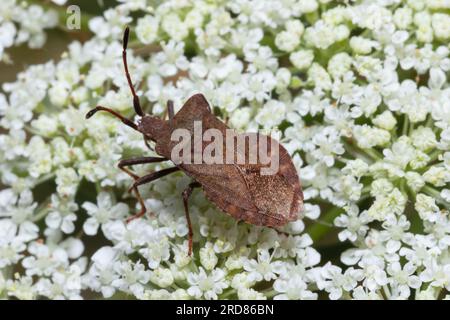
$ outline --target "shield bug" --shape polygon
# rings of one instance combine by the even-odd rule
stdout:
[[[129,27],[124,31],[122,55],[126,78],[132,94],[134,110],[140,118],[136,123],[109,108],[97,106],[86,114],[86,118],[91,118],[97,111],[105,111],[120,119],[126,125],[143,134],[146,145],[150,141],[155,142],[155,152],[161,157],[140,157],[121,160],[117,166],[135,180],[129,191],[134,191],[142,209],[127,221],[143,216],[146,211],[144,202],[139,192],[138,187],[172,173],[181,170],[193,180],[182,193],[185,213],[189,231],[189,255],[191,255],[193,234],[188,205],[188,200],[194,188],[201,186],[207,198],[219,208],[236,219],[255,225],[275,228],[297,219],[303,203],[303,195],[298,175],[291,158],[286,150],[276,140],[261,134],[239,134],[231,129],[214,115],[205,97],[201,94],[196,94],[189,98],[178,112],[174,114],[174,105],[170,99],[167,103],[168,120],[144,113],[138,96],[135,91],[128,68],[126,51],[129,35]],[[160,162],[171,161],[176,165],[140,177],[127,168],[134,165]],[[180,141],[173,137],[181,138],[180,131],[194,136],[194,140],[184,141],[183,158],[188,155],[194,158],[205,155],[205,151],[210,151],[208,159],[200,157],[200,161],[181,161],[176,151],[180,149]],[[267,174],[262,171],[269,168],[277,161],[276,171]],[[196,142],[196,130],[202,135],[202,140]],[[263,163],[261,155],[265,154],[270,160]],[[260,152],[264,143],[266,151]],[[241,148],[235,146],[241,142]]]

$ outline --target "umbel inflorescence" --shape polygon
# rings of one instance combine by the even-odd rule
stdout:
[[[125,1],[88,21],[93,37],[84,43],[72,42],[58,61],[29,67],[12,83],[4,84],[0,96],[0,177],[4,187],[0,193],[0,289],[1,297],[33,298],[132,297],[139,299],[215,299],[220,298],[275,299],[439,299],[447,297],[450,286],[450,186],[450,90],[448,85],[450,20],[446,1],[354,1],[343,4],[329,1],[165,1],[153,8],[148,0]],[[192,93],[203,92],[220,117],[238,131],[278,130],[280,140],[292,157],[301,177],[305,198],[304,219],[288,224],[280,234],[271,229],[239,223],[216,209],[200,192],[194,194],[190,208],[195,235],[193,257],[187,256],[187,228],[180,194],[191,181],[181,175],[169,176],[140,190],[151,215],[125,224],[125,219],[140,207],[127,192],[131,179],[116,168],[118,160],[135,155],[151,155],[140,134],[101,114],[86,123],[83,115],[96,104],[108,106],[128,116],[133,116],[132,100],[123,71],[121,36],[126,25],[132,26],[137,35],[130,43],[129,64],[137,90],[147,111],[162,116],[167,100],[173,99],[176,111]],[[44,15],[54,16],[57,9],[44,9],[10,0],[0,2],[0,52],[3,60],[14,60],[6,48],[28,41],[31,47],[45,37],[44,29],[55,26]],[[163,168],[164,164],[136,167],[138,174]],[[17,17],[19,13],[33,15],[34,29]],[[29,30],[27,39],[20,30]]]

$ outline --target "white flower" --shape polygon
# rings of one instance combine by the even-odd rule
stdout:
[[[120,203],[114,204],[112,198],[110,194],[106,192],[100,192],[97,197],[97,203],[87,202],[83,203],[82,207],[86,210],[90,217],[86,221],[83,226],[85,233],[89,235],[95,235],[100,225],[103,228],[105,224],[106,224],[112,220],[117,219],[124,218],[128,212],[128,207],[124,203]]]
[[[158,35],[158,32],[159,22],[156,17],[148,16],[143,17],[145,18],[140,18],[137,23],[136,30],[136,34],[138,38],[141,42],[145,44],[149,44],[155,41]]]
[[[218,261],[218,258],[214,252],[212,243],[208,242],[201,250],[200,248],[200,261],[203,267],[207,270],[213,270],[216,265]]]
[[[393,18],[394,22],[398,28],[402,29],[406,29],[411,24],[413,19],[412,14],[413,12],[411,8],[407,7],[402,7],[395,10],[395,12]]]
[[[257,260],[253,259],[249,259],[244,262],[244,269],[249,273],[248,277],[250,281],[263,281],[261,280],[269,281],[276,278],[276,274],[279,267],[277,263],[271,262],[272,258],[267,250],[261,250],[258,252],[258,256]]]
[[[13,280],[8,280],[6,284],[6,288],[8,293],[8,296],[12,296],[18,299],[23,300],[31,300],[36,298],[36,293],[33,286],[33,282],[32,277],[28,276],[21,276],[17,273],[16,273]]]
[[[436,13],[432,15],[432,17],[431,21],[434,32],[437,38],[444,39],[449,39],[450,37],[450,27],[448,21],[450,18],[449,14],[440,13]]]
[[[294,32],[286,31],[280,31],[282,32],[278,33],[275,39],[275,43],[278,49],[283,50],[281,51],[291,52],[295,50],[298,46],[300,43],[300,38],[298,34]]]
[[[56,248],[53,250],[49,247],[44,244],[36,242],[32,242],[28,247],[28,251],[30,255],[23,259],[22,264],[26,270],[26,274],[30,276],[36,275],[39,276],[47,276],[51,275],[54,271],[58,269],[67,267],[68,263],[68,254],[64,249],[60,248]]]
[[[386,144],[390,139],[390,135],[388,131],[381,129],[369,126],[365,124],[366,125],[355,125],[353,129],[353,134],[359,146],[364,149],[369,148],[376,146],[381,146]]]
[[[443,167],[433,166],[423,174],[423,179],[427,182],[439,187],[440,186],[445,186],[449,181],[450,183],[450,172]]]
[[[270,95],[268,94],[276,85],[276,79],[272,72],[267,70],[253,75],[247,75],[247,77],[243,79],[245,84],[242,94],[243,97],[250,101],[255,100],[261,102],[266,99],[268,99]]]
[[[401,299],[405,299],[409,297],[410,293],[410,287],[415,289],[420,288],[421,282],[418,276],[414,275],[416,268],[413,264],[407,263],[402,267],[399,262],[395,262],[387,266],[388,274],[392,277],[388,280],[390,280],[391,293],[391,298]]]
[[[2,23],[0,27],[0,60],[3,59],[4,49],[12,46],[14,42],[14,38],[16,34],[16,28],[14,24],[10,22]]]
[[[377,293],[378,292],[365,290],[362,286],[358,286],[358,287],[354,289],[353,294],[353,298],[357,300],[380,300],[383,298]]]
[[[116,289],[112,286],[112,282],[120,276],[111,267],[114,263],[117,257],[117,251],[107,246],[99,249],[91,258],[93,264],[89,271],[88,275],[84,277],[83,281],[87,286],[93,290],[102,292],[103,297],[108,298],[114,294]]]
[[[143,257],[147,259],[149,267],[153,269],[157,268],[161,262],[166,261],[170,258],[170,248],[168,240],[165,236],[164,238],[150,242],[149,242],[147,246],[139,250]]]
[[[56,171],[56,179],[57,189],[58,193],[62,196],[74,196],[78,187],[78,183],[80,179],[76,172],[73,168],[68,168],[62,167]]]
[[[181,20],[177,13],[170,13],[166,15],[165,15],[161,25],[162,29],[169,34],[170,37],[178,41],[184,39],[188,34],[188,29]]]
[[[432,261],[427,262],[425,266],[426,266],[425,270],[420,274],[420,279],[424,282],[430,282],[431,287],[444,287],[448,290],[450,286],[450,264],[444,264],[440,265],[434,260],[430,260]]]
[[[383,129],[388,130],[392,130],[397,125],[397,121],[395,117],[394,118],[393,113],[388,110],[387,110],[382,113],[376,116],[372,121],[374,124]]]
[[[45,221],[49,228],[54,229],[60,229],[65,233],[72,233],[75,229],[74,221],[76,221],[77,217],[76,212],[78,209],[78,205],[71,199],[62,199],[56,195],[52,195],[51,198],[50,213],[46,216]]]
[[[369,228],[367,225],[371,220],[368,215],[367,211],[359,213],[356,206],[349,207],[345,207],[347,215],[341,215],[336,218],[334,222],[335,225],[345,229],[338,234],[340,240],[343,241],[347,240],[354,241],[365,236],[366,233]]]
[[[313,61],[314,57],[314,54],[312,50],[300,50],[292,53],[291,53],[289,57],[292,64],[297,68],[301,70],[309,67]]]
[[[55,120],[55,119],[44,114],[41,114],[37,119],[32,121],[31,124],[34,128],[40,132],[45,136],[51,135],[52,134],[56,132],[58,124]]]
[[[349,54],[345,52],[335,54],[328,62],[327,72],[334,78],[338,78],[341,77],[349,71],[351,67],[353,61]]]
[[[208,300],[213,299],[217,299],[218,295],[222,294],[224,289],[226,289],[229,285],[225,278],[225,272],[221,269],[213,269],[208,275],[205,271],[201,266],[198,273],[194,273],[192,272],[188,274],[187,279],[190,286],[188,290],[187,289],[188,294],[197,299],[203,297]]]
[[[313,63],[311,67],[309,68],[308,73],[308,78],[316,87],[317,88],[325,90],[329,90],[331,87],[331,80],[329,75],[325,69],[317,63]]]
[[[273,54],[271,48],[267,46],[261,46],[254,50],[245,50],[245,59],[251,63],[248,67],[248,71],[252,73],[259,71],[266,70],[275,70],[278,65],[277,59],[273,57]]]
[[[358,93],[355,100],[357,107],[352,109],[353,117],[358,117],[363,113],[367,118],[377,111],[377,107],[381,104],[382,98],[379,92],[375,90],[374,86],[369,85],[363,90],[360,95]]]
[[[171,270],[164,268],[159,267],[151,272],[150,277],[150,281],[154,283],[160,287],[165,288],[173,284],[174,280]]]
[[[423,220],[427,220],[431,222],[435,222],[438,218],[440,214],[440,211],[433,198],[421,193],[419,193],[416,197],[415,209],[419,214],[419,215]]]
[[[387,284],[388,282],[387,276],[385,271],[378,266],[376,265],[370,265],[364,268],[364,278],[363,283],[364,287],[366,287],[371,291],[373,291]]]
[[[114,263],[113,268],[115,269],[116,273],[120,275],[120,278],[114,279],[111,283],[112,286],[122,291],[128,292],[134,294],[137,298],[142,297],[144,289],[144,285],[149,281],[150,277],[150,272],[146,270],[143,264],[139,262],[134,263],[130,261],[124,262],[118,262]]]
[[[344,149],[342,144],[338,141],[339,135],[334,127],[329,126],[329,127],[324,128],[313,137],[313,142],[318,148],[312,152],[313,156],[320,161],[323,161],[329,168],[333,165],[335,160],[334,159],[335,155],[340,155],[344,153]]]
[[[25,250],[26,246],[24,242],[17,233],[18,229],[16,224],[14,224],[11,220],[7,219],[2,219],[0,222],[0,268],[4,268],[9,265],[17,263],[21,259],[23,255],[20,253]]]
[[[89,22],[89,28],[99,37],[103,39],[110,37],[117,38],[122,34],[125,25],[126,25],[131,21],[131,17],[124,15],[118,10],[113,9],[109,9],[104,12],[103,17],[96,17],[92,18]]]
[[[274,100],[269,100],[257,115],[254,120],[265,128],[272,128],[280,124],[284,118],[286,110],[286,106],[281,102]]]
[[[356,270],[352,268],[347,269],[343,275],[342,270],[338,267],[327,264],[322,269],[322,276],[325,280],[318,282],[319,287],[325,289],[329,294],[330,299],[336,300],[341,298],[344,290],[348,292],[352,291],[357,285],[357,283],[363,279],[364,275],[362,270]]]
[[[275,281],[273,286],[276,292],[280,293],[273,297],[276,300],[313,300],[317,299],[317,294],[309,290],[307,285],[302,278],[298,275],[294,275],[293,277],[285,278],[280,278]]]
[[[319,49],[325,49],[332,45],[337,39],[338,34],[336,26],[331,26],[319,19],[314,25],[310,27],[305,30],[305,34],[304,36],[306,41],[313,46]]]
[[[368,54],[373,50],[371,49],[378,46],[378,44],[376,41],[372,41],[362,37],[356,36],[355,36],[350,39],[350,46],[355,53],[360,54]]]
[[[238,298],[244,300],[266,300],[267,298],[265,295],[253,289],[249,288],[242,288],[238,290]]]
[[[323,93],[319,91],[314,92],[305,90],[301,95],[294,99],[294,105],[296,109],[300,115],[304,116],[309,113],[313,116],[317,114],[322,112],[326,107],[330,105],[329,99],[323,97]]]

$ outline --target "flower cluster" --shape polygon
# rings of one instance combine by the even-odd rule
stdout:
[[[105,298],[133,297],[140,299],[410,299],[447,299],[450,288],[450,89],[447,79],[450,68],[450,21],[448,1],[394,0],[333,2],[328,0],[299,0],[164,1],[154,8],[145,0],[123,1],[88,22],[93,37],[84,43],[72,42],[59,61],[28,67],[14,83],[4,84],[0,96],[0,175],[3,186],[0,194],[0,296],[22,298],[79,299],[87,292]],[[187,227],[180,195],[191,180],[178,172],[140,189],[150,214],[127,224],[124,219],[141,207],[127,191],[132,179],[115,167],[119,159],[145,154],[151,155],[140,134],[102,113],[85,122],[84,114],[95,104],[108,106],[133,118],[132,98],[123,71],[120,40],[126,24],[133,27],[129,56],[130,71],[147,112],[163,116],[167,99],[173,99],[177,111],[191,94],[201,91],[222,118],[239,131],[280,130],[280,140],[291,155],[298,170],[305,195],[303,218],[284,226],[282,232],[238,222],[218,210],[201,192],[194,192],[190,207],[194,231],[194,255],[187,256]],[[23,7],[10,0],[0,3],[0,50],[27,40],[30,46],[42,45],[43,30],[56,24],[39,6]],[[167,164],[150,164],[133,168],[138,176]],[[20,13],[32,16],[33,20],[18,18]]]
[[[44,8],[36,4],[28,4],[27,2],[14,0],[5,0],[0,2],[0,62],[4,62],[11,63],[11,57],[4,51],[8,48],[25,44],[31,49],[42,48],[45,43],[47,37],[44,29],[56,27],[58,23],[58,13],[54,10]],[[66,1],[54,0],[55,4],[61,5]]]

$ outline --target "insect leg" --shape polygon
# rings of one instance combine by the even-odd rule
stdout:
[[[139,130],[136,124],[132,121],[126,118],[112,109],[101,106],[96,106],[96,107],[89,111],[86,115],[86,119],[88,119],[92,117],[93,115],[99,111],[105,111],[111,114],[120,119],[123,123],[137,131],[139,131]]]
[[[165,161],[169,160],[168,159],[160,157],[136,157],[138,158],[127,159],[121,160],[118,164],[118,168],[126,173],[136,180],[140,177],[134,173],[130,170],[124,167],[135,165],[137,164],[156,163]]]
[[[153,172],[149,174],[142,177],[139,177],[133,184],[129,190],[129,192],[135,188],[136,188],[141,185],[151,182],[169,174],[179,170],[179,168],[177,167],[170,167],[172,168],[167,168],[159,171]]]
[[[142,177],[136,177],[135,181],[129,190],[130,193],[132,189],[135,192],[136,196],[141,206],[141,210],[136,214],[130,217],[126,221],[127,223],[133,220],[141,217],[145,214],[146,210],[145,204],[142,198],[138,189],[138,186],[142,184],[148,183],[162,177],[175,171],[179,170],[177,166],[152,173]],[[131,161],[134,160],[139,160],[137,159],[127,159]],[[127,174],[128,172],[124,170]],[[120,169],[126,169],[122,168]],[[138,162],[141,163],[143,162]]]
[[[139,98],[136,93],[132,82],[128,67],[127,58],[127,51],[126,53],[128,43],[129,35],[129,27],[126,27],[123,38],[123,47],[122,56],[125,72],[125,73],[129,87],[133,96],[133,104],[135,111],[139,116],[143,116],[144,114],[141,107]]]
[[[174,116],[174,104],[172,100],[168,100],[167,103],[167,109],[170,123],[173,120]]]
[[[188,225],[189,232],[189,236],[188,240],[189,244],[188,254],[190,257],[192,253],[193,239],[193,233],[192,226],[189,214],[188,204],[188,200],[194,188],[202,186],[201,185],[201,184],[197,182],[193,182],[188,185],[188,186],[182,193],[183,200],[186,218]]]
[[[146,209],[145,204],[139,191],[137,187],[132,189],[135,191],[136,197],[140,203],[141,209],[139,212],[132,216],[127,218],[126,221],[126,223],[128,223],[133,220],[139,218],[143,216],[147,210]]]
[[[146,146],[149,150],[154,151],[154,150],[150,145],[148,141],[150,140],[144,135],[146,134],[143,134],[143,136],[144,142]]]

